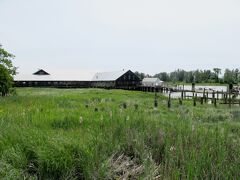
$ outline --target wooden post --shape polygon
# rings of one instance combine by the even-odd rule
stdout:
[[[192,91],[195,91],[195,83],[192,83]]]
[[[158,102],[156,98],[154,101],[154,106],[155,108],[158,107]]]
[[[203,105],[204,98],[202,96],[201,99],[201,105]]]
[[[232,101],[232,99],[230,93],[229,94],[229,107],[231,107]]]
[[[196,106],[196,97],[193,97],[193,106]]]
[[[203,101],[206,97],[206,93],[205,95],[206,91],[204,87],[203,95],[203,99],[202,99]]]
[[[217,107],[217,100],[218,99],[214,98],[214,106]]]
[[[158,107],[157,94],[156,90],[155,88],[155,93],[154,106],[155,108]]]
[[[229,92],[230,94],[233,90],[233,84],[229,84]]]
[[[183,103],[182,99],[180,97],[179,99],[179,104],[182,105]]]
[[[169,94],[168,104],[168,108],[171,108],[171,91]]]
[[[212,105],[214,102],[215,96],[215,92],[213,90],[212,95]]]
[[[208,91],[206,94],[205,103],[207,103],[208,97]]]

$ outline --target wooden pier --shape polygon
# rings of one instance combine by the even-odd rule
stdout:
[[[174,87],[166,86],[161,86],[151,87],[141,86],[138,90],[145,92],[155,92],[155,96],[158,93],[164,94],[168,95],[168,107],[171,107],[171,100],[172,96],[170,95],[174,94],[179,93],[178,97],[175,97],[179,99],[179,104],[183,104],[183,100],[188,99],[192,99],[193,101],[193,105],[196,106],[197,102],[200,102],[200,104],[207,103],[211,102],[210,103],[215,105],[216,107],[218,103],[219,104],[225,104],[229,105],[229,107],[236,104],[240,106],[239,91],[235,91],[234,89],[228,89],[228,91],[216,91],[211,89],[211,90],[205,88],[201,89],[197,89],[194,87],[190,90],[186,90],[183,88]],[[156,105],[156,96],[154,101]]]

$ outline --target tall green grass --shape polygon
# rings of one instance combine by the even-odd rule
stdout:
[[[124,179],[229,179],[237,179],[240,175],[240,119],[239,115],[240,107],[229,108],[224,106],[198,105],[194,108],[191,101],[184,101],[182,106],[178,105],[178,101],[173,101],[172,108],[168,110],[166,98],[160,95],[158,101],[159,106],[154,109],[154,94],[148,93],[117,90],[82,89],[67,90],[53,89],[39,89],[23,88],[17,90],[17,95],[0,99],[0,179]]]

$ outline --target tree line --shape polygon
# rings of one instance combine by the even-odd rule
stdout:
[[[137,72],[135,73],[142,79],[146,77],[155,77],[165,82],[182,83],[219,83],[224,84],[222,83],[232,84],[236,84],[240,83],[240,69],[236,68],[237,69],[226,69],[223,71],[219,68],[215,68],[212,70],[196,70],[188,71],[180,69],[174,71],[169,73],[165,72],[161,72],[156,74],[152,76],[148,74]]]

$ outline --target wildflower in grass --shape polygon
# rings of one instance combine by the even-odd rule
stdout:
[[[100,120],[99,125],[100,129],[103,129],[105,125],[104,122],[104,118],[102,114],[100,117]]]
[[[175,152],[176,150],[177,149],[173,146],[171,146],[170,149],[171,152]]]
[[[109,114],[110,116],[111,119],[113,116],[113,112],[111,110]]]
[[[79,121],[80,125],[83,124],[83,118],[84,117],[80,116]]]
[[[222,133],[220,134],[224,134],[225,133],[225,129],[223,128],[222,127],[220,132]]]
[[[178,119],[182,118],[181,117],[180,113],[178,113],[177,116]]]
[[[120,111],[120,115],[123,111],[123,110],[121,107],[119,111]]]
[[[192,128],[192,132],[196,131],[195,130],[195,125],[193,123]]]
[[[194,117],[194,111],[191,112],[191,117]]]
[[[25,110],[23,110],[22,115],[23,116],[27,115],[26,114]]]

